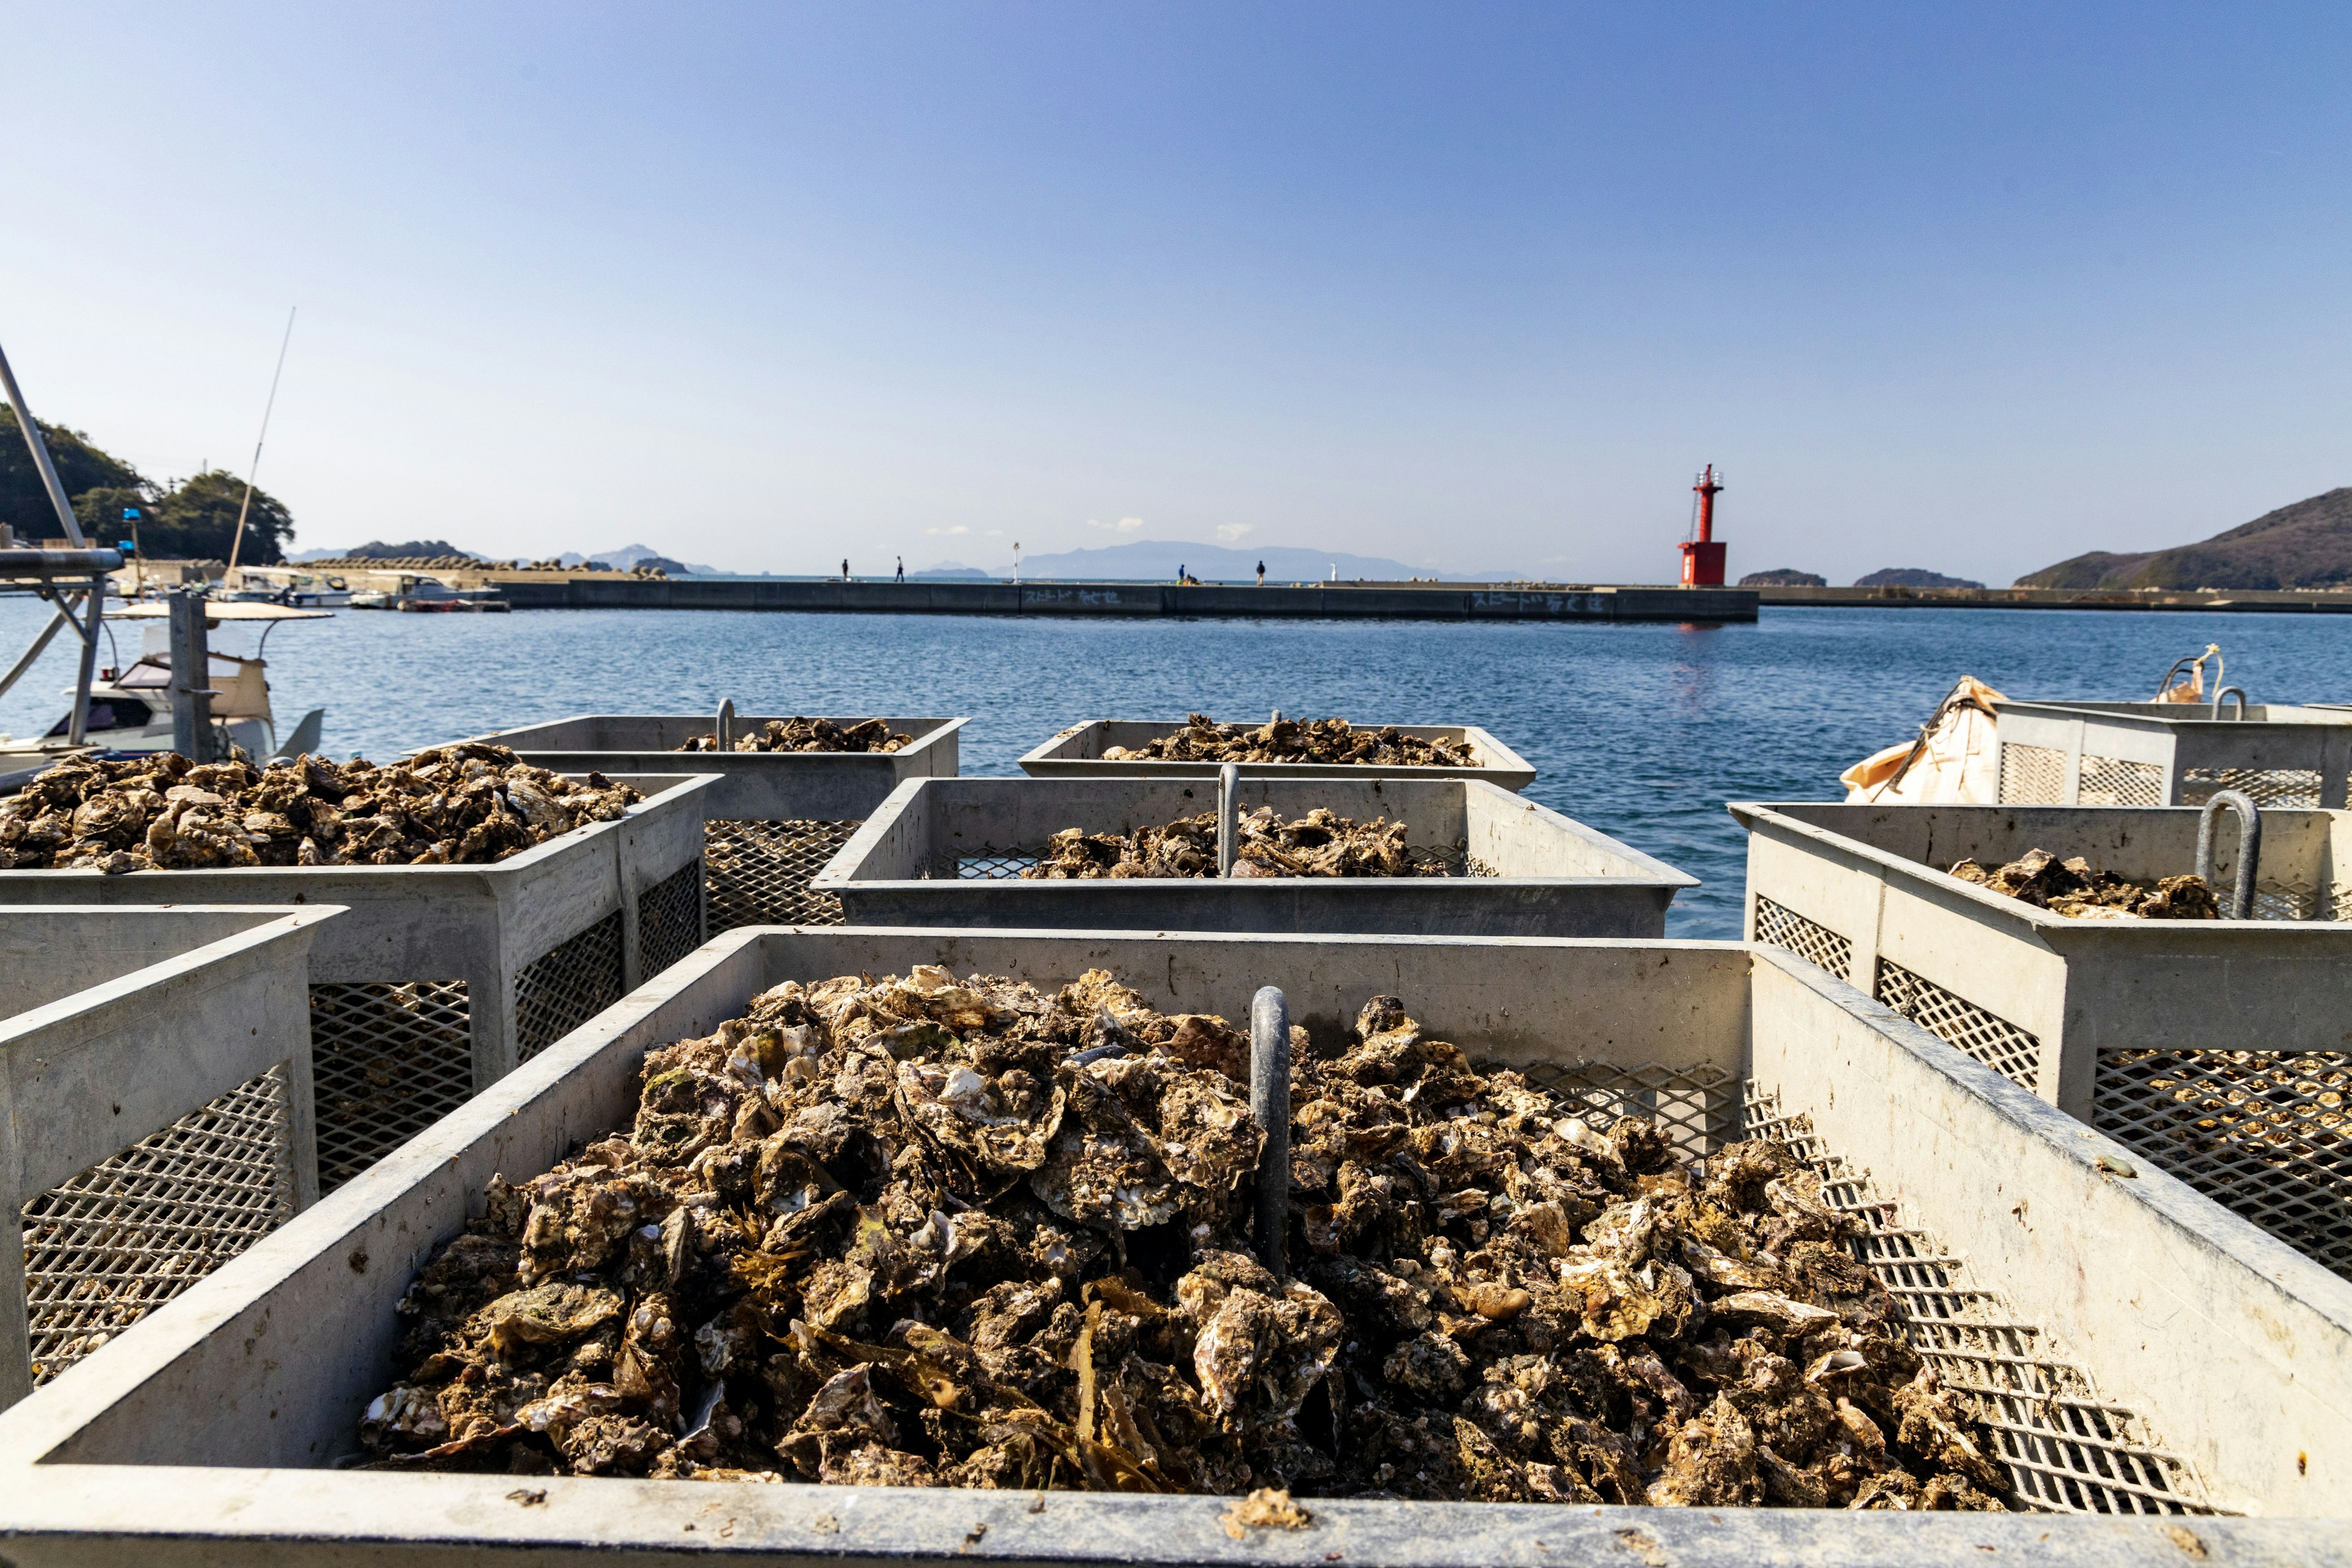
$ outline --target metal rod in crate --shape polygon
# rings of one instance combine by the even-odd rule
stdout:
[[[1230,877],[1237,848],[1237,812],[1238,766],[1227,762],[1219,770],[1217,834],[1218,874],[1221,879]]]
[[[1258,990],[1253,1001],[1250,1069],[1251,1112],[1265,1134],[1258,1166],[1255,1209],[1255,1241],[1262,1263],[1279,1279],[1287,1279],[1286,1245],[1290,1173],[1289,1142],[1291,1061],[1286,1000],[1281,989],[1268,985]]]
[[[2261,838],[2260,811],[2249,796],[2236,790],[2221,790],[2212,795],[2200,812],[2195,863],[2195,873],[2210,887],[2213,878],[2213,830],[2218,815],[2225,806],[2239,814],[2240,841],[2232,891],[2226,910],[2229,919],[2239,920],[2250,919]]]
[[[722,700],[718,709],[714,729],[715,751],[729,752],[733,749],[735,708],[731,699]]]

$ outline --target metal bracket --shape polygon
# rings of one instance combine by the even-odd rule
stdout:
[[[2240,841],[2232,892],[2226,910],[2229,919],[2242,920],[2250,918],[2261,837],[2259,808],[2246,795],[2235,790],[2221,790],[2210,797],[2200,812],[2195,866],[2196,874],[2210,887],[2213,876],[2213,828],[2219,814],[2224,807],[2238,812],[2240,821]]]

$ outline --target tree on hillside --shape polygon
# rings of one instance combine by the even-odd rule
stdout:
[[[215,468],[187,479],[159,500],[142,525],[141,542],[148,557],[162,559],[228,559],[246,489],[243,479]],[[269,493],[254,489],[239,563],[264,564],[281,562],[295,528],[290,512]]]
[[[59,536],[63,531],[12,409],[0,404],[0,521],[13,528],[20,538],[38,539]],[[84,434],[42,421],[38,425],[61,483],[70,500],[96,489],[130,490],[152,496],[153,486],[129,465],[92,445]],[[117,535],[110,531],[104,536],[110,543]]]

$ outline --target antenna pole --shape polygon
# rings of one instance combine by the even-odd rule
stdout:
[[[254,456],[248,472],[248,479],[240,510],[226,571],[233,572],[236,569],[243,537],[257,477],[257,468],[283,367],[297,310],[289,306],[289,315],[259,432]]]

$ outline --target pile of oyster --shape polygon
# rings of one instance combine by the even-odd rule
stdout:
[[[760,731],[737,736],[730,750],[740,752],[895,752],[910,743],[910,735],[892,732],[886,720],[871,719],[844,726],[827,719],[796,717],[785,721],[768,721]],[[683,752],[714,752],[719,750],[716,731],[694,737],[677,749]]]
[[[1241,1083],[1248,1040],[1217,1016],[1160,1014],[1101,970],[1059,991],[919,965],[905,976],[783,984],[715,1033],[649,1053],[635,1121],[520,1186],[492,1179],[484,1215],[430,1260],[401,1302],[396,1383],[365,1409],[360,1437],[378,1468],[1234,1494],[1269,1485],[1314,1495],[1536,1501],[1998,1509],[2007,1494],[1985,1430],[1958,1410],[1902,1338],[1895,1302],[1848,1249],[1859,1224],[1825,1202],[1821,1181],[1779,1143],[1746,1142],[1688,1163],[1650,1122],[1623,1118],[1603,1133],[1516,1072],[1482,1073],[1381,995],[1344,1037],[1318,1044],[1296,1028],[1287,1278],[1250,1251],[1253,1176],[1264,1140]]]
[[[2078,857],[2062,860],[2036,847],[2006,865],[1990,869],[1972,859],[1963,859],[1949,867],[1950,876],[2068,918],[2086,920],[2217,920],[2221,917],[2216,896],[2203,879],[2194,875],[2163,878],[2153,882],[2126,879],[2111,871],[2094,870],[2086,859]]]
[[[1104,750],[1103,761],[1185,761],[1468,767],[1478,765],[1467,743],[1442,738],[1428,739],[1404,734],[1391,725],[1374,730],[1357,729],[1339,717],[1303,723],[1276,715],[1265,725],[1219,724],[1207,715],[1193,713],[1182,728],[1135,748],[1113,746]]]
[[[1442,863],[1409,855],[1405,824],[1381,818],[1361,824],[1318,806],[1299,819],[1285,821],[1270,805],[1238,814],[1234,878],[1302,877],[1410,877],[1451,875]],[[1038,863],[1019,873],[1024,879],[1080,879],[1215,878],[1218,874],[1217,818],[1213,811],[1128,835],[1091,834],[1076,827],[1054,834]]]
[[[308,755],[258,768],[244,761],[198,764],[170,752],[115,762],[78,759],[47,769],[0,805],[0,869],[95,869],[110,874],[153,868],[486,863],[501,860],[586,824],[618,819],[642,795],[593,773],[582,783],[520,763],[510,749],[471,742],[425,751],[389,766]]]

